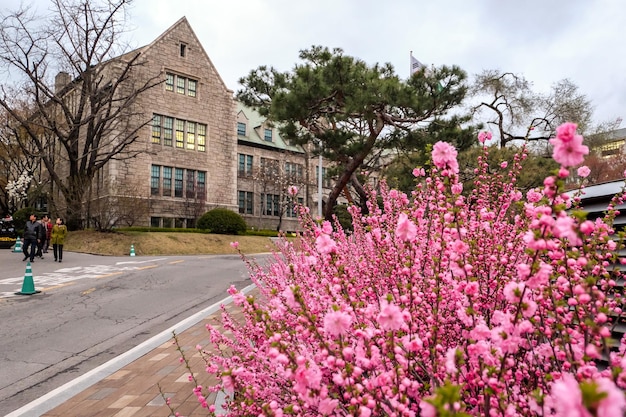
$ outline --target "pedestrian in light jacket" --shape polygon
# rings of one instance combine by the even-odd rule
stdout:
[[[63,248],[65,240],[67,233],[67,228],[61,218],[57,218],[56,223],[53,227],[51,233],[51,242],[53,246],[54,261],[62,262],[63,254]]]

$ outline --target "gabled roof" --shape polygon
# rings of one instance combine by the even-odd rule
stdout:
[[[246,130],[247,136],[238,135],[238,141],[243,144],[247,145],[274,149],[278,151],[285,151],[297,153],[303,153],[304,151],[302,147],[298,145],[292,145],[286,140],[282,138],[277,127],[272,127],[272,142],[264,140],[264,129],[269,127],[264,117],[259,114],[256,110],[246,106],[237,100],[237,115],[242,114],[247,118],[248,129]]]
[[[185,25],[188,29],[197,42],[203,54],[210,65],[215,72],[220,81],[226,89],[232,92],[225,83],[214,65],[211,60],[199,39],[185,16],[184,16],[171,26],[158,37],[149,44],[139,48],[136,50],[141,50],[142,53],[145,52],[165,37],[171,32],[175,30],[178,26]]]

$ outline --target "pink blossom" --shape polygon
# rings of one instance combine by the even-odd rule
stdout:
[[[507,161],[502,161],[504,162],[501,162],[500,166],[503,170],[504,169],[508,167],[508,163]]]
[[[323,254],[328,254],[336,252],[337,246],[335,242],[331,237],[326,234],[320,234],[316,239],[316,247],[319,252]]]
[[[598,391],[607,394],[604,398],[600,400],[597,409],[597,417],[623,417],[626,411],[626,398],[624,392],[616,386],[614,382],[607,378],[600,378],[594,382],[596,382],[598,386]]]
[[[506,299],[510,303],[518,303],[521,299],[525,286],[525,284],[511,281],[504,287],[503,293]]]
[[[415,237],[417,233],[417,227],[408,217],[405,213],[399,213],[397,225],[395,232],[397,237],[404,241],[412,241]]]
[[[474,281],[469,283],[468,283],[465,288],[465,293],[468,295],[474,295],[478,293],[479,287],[478,282]]]
[[[569,122],[566,122],[557,127],[556,132],[556,136],[560,141],[564,142],[568,142],[574,139],[576,135],[577,128],[577,124]]]
[[[527,192],[527,198],[529,202],[534,203],[539,202],[541,199],[542,198],[542,194],[533,189],[532,189]]]
[[[360,406],[359,411],[359,417],[370,417],[372,412],[370,411],[372,410],[365,406]]]
[[[584,165],[582,166],[580,166],[577,171],[578,176],[585,178],[589,176],[591,172],[590,168],[588,166]]]
[[[305,362],[298,365],[294,377],[296,384],[296,390],[301,393],[305,393],[308,388],[319,389],[322,377],[321,371],[315,362],[310,361]]]
[[[449,374],[455,374],[459,371],[458,370],[456,366],[456,358],[457,348],[455,347],[456,348],[451,348],[447,350],[445,363],[446,371]]]
[[[448,168],[454,173],[458,173],[457,151],[453,146],[446,142],[439,141],[433,146],[432,157],[433,162],[436,167],[442,169]]]
[[[578,245],[581,243],[575,228],[576,224],[574,219],[566,215],[558,217],[555,222],[553,232],[556,237],[561,238],[567,239],[571,245]]]
[[[296,196],[298,193],[298,187],[293,185],[288,187],[288,194],[292,196]]]
[[[352,322],[352,317],[348,313],[340,311],[331,311],[325,315],[324,320],[324,331],[333,337],[340,336],[344,335],[349,329]]]
[[[559,137],[550,139],[550,142],[553,146],[553,159],[564,167],[572,167],[580,164],[584,159],[584,155],[588,155],[589,151],[588,147],[582,144],[583,140],[583,137],[579,135],[575,135],[571,140],[565,142],[558,138]]]
[[[422,399],[419,404],[420,410],[421,411],[420,415],[423,417],[436,417],[437,415],[437,411],[435,407],[435,406],[428,402],[424,399]]]
[[[380,313],[378,315],[377,320],[383,329],[388,330],[397,330],[401,328],[404,323],[404,318],[401,310],[398,306],[394,304],[390,304],[383,300]]]
[[[225,390],[230,392],[234,392],[234,388],[235,389],[232,377],[229,375],[226,375],[222,376],[222,384]]]
[[[463,189],[463,184],[461,183],[456,183],[452,185],[451,188],[452,193],[457,195],[462,193]]]
[[[560,379],[554,383],[551,389],[551,397],[557,415],[567,417],[591,417],[592,415],[584,406],[582,402],[582,394],[579,385],[574,376],[568,373],[564,373]]]
[[[332,224],[328,221],[324,221],[322,224],[322,229],[321,229],[323,233],[328,234],[330,235],[333,231],[333,229]]]
[[[412,174],[416,177],[422,177],[426,175],[425,172],[426,171],[422,168],[414,168],[412,172]]]
[[[492,138],[492,133],[490,132],[481,131],[478,135],[478,139],[481,144],[483,144],[487,141],[491,140]]]
[[[301,222],[303,230],[297,244],[280,245],[270,264],[259,265],[246,258],[256,289],[244,297],[234,286],[229,291],[242,307],[223,307],[220,325],[208,325],[209,342],[199,340],[207,360],[206,369],[217,383],[195,393],[200,403],[225,385],[235,387],[240,398],[225,405],[226,414],[236,417],[267,415],[359,415],[434,416],[449,410],[470,415],[598,417],[624,416],[625,402],[620,389],[626,388],[626,365],[624,341],[611,355],[605,369],[599,369],[597,358],[606,337],[611,337],[610,323],[623,315],[623,298],[610,296],[621,277],[611,271],[620,241],[612,241],[614,209],[609,207],[606,215],[589,222],[567,213],[567,201],[582,203],[577,197],[565,198],[562,180],[554,175],[545,179],[543,186],[522,196],[515,175],[526,154],[524,150],[509,161],[510,172],[489,169],[488,146],[480,151],[472,191],[461,197],[445,151],[438,157],[445,162],[418,182],[410,195],[388,188],[383,180],[370,193],[367,214],[351,206],[352,230],[344,231],[340,224],[322,223],[307,212]],[[577,142],[574,129],[561,131],[560,146]],[[600,393],[592,405],[580,387]],[[459,394],[455,399],[444,399],[447,387]],[[537,387],[542,389],[543,399],[534,395]],[[561,171],[573,170],[565,164]]]
[[[334,411],[337,407],[339,403],[338,399],[324,398],[320,400],[318,406],[318,411],[324,416],[333,414]]]

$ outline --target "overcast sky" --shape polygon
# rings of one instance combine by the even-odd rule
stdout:
[[[602,122],[626,116],[626,0],[324,0],[308,1],[284,0],[134,0],[130,19],[132,43],[136,47],[149,43],[185,15],[229,89],[239,90],[238,79],[260,65],[273,66],[282,71],[290,70],[298,61],[298,52],[313,45],[342,48],[346,54],[362,59],[369,64],[390,62],[401,77],[409,77],[410,50],[416,58],[427,65],[457,65],[472,75],[489,68],[520,74],[533,83],[535,91],[547,92],[551,84],[565,78],[571,79],[594,104],[594,121]],[[15,8],[20,0],[3,0],[0,9]],[[47,0],[30,0],[40,9],[48,6]]]

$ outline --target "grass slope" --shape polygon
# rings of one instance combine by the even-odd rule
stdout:
[[[269,237],[253,236],[240,236],[209,234],[164,232],[129,232],[101,233],[87,230],[70,232],[64,246],[64,250],[76,252],[105,255],[120,256],[129,255],[131,245],[134,245],[136,256],[147,255],[185,255],[208,254],[237,254],[236,250],[231,247],[231,242],[237,241],[242,252],[247,254],[271,252],[273,245]]]

